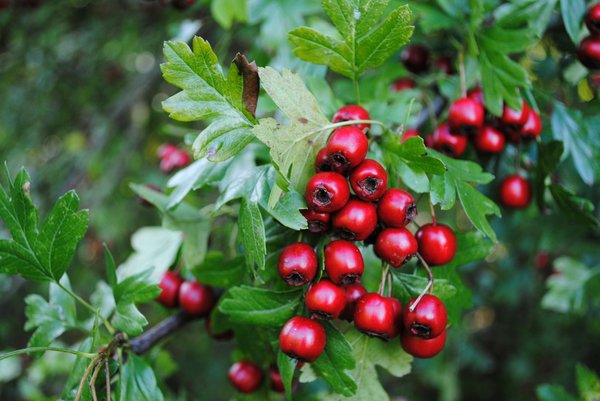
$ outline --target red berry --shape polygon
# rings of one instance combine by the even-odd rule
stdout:
[[[316,173],[323,172],[332,171],[332,167],[330,162],[328,158],[327,150],[326,148],[322,148],[318,153],[315,160],[315,171]]]
[[[446,340],[446,329],[438,336],[430,339],[426,339],[416,336],[414,336],[405,330],[401,334],[401,345],[406,352],[417,358],[431,358],[441,352],[444,347]]]
[[[451,133],[457,135],[474,135],[483,126],[485,113],[483,106],[479,102],[467,97],[459,99],[451,104],[448,116],[448,121]]]
[[[420,137],[420,135],[418,131],[413,129],[407,129],[402,136],[401,140],[400,141],[401,143],[405,142],[408,138],[415,137]]]
[[[446,56],[440,56],[433,61],[433,68],[447,75],[453,75],[457,72],[456,71],[454,67],[453,62],[451,58]]]
[[[463,154],[467,147],[468,141],[466,137],[461,135],[455,135],[450,132],[448,123],[441,123],[425,140],[427,146],[453,157],[457,157]]]
[[[272,365],[269,368],[269,377],[271,385],[271,389],[276,392],[283,393],[285,390],[282,378],[280,373],[276,366]]]
[[[367,293],[358,300],[355,307],[354,322],[355,327],[360,331],[370,336],[378,337],[387,340],[390,333],[394,332],[395,318],[395,312],[393,303],[386,298],[376,293]]]
[[[415,302],[417,298],[413,298],[404,309],[403,314],[403,321],[404,327],[411,335],[427,339],[439,336],[446,330],[447,320],[447,312],[445,306],[441,300],[434,295],[429,294],[425,294],[421,299],[412,312],[410,309]]]
[[[305,303],[313,318],[324,319],[334,319],[338,317],[344,309],[346,302],[346,293],[345,289],[336,285],[329,280],[323,279],[317,283],[312,284],[306,293],[305,298]]]
[[[333,215],[332,221],[332,225],[342,239],[354,241],[363,241],[375,230],[377,223],[377,210],[374,204],[357,199],[351,198],[344,207]]]
[[[600,35],[600,3],[589,8],[586,13],[585,18],[585,23],[590,32],[594,35]]]
[[[301,316],[297,316],[290,319],[283,327],[280,333],[279,340],[279,344],[281,351],[291,357],[303,362],[312,362],[318,358],[324,350],[326,343],[326,333],[321,324],[316,321]]]
[[[366,159],[351,172],[349,179],[351,187],[359,198],[366,201],[374,201],[380,198],[386,190],[388,181],[388,176],[384,167],[376,161],[371,159]]]
[[[178,273],[170,271],[167,271],[163,276],[159,284],[159,288],[161,289],[161,293],[159,295],[156,299],[161,304],[168,308],[172,308],[176,306],[178,299],[178,295],[181,285],[184,281],[182,277]]]
[[[410,89],[415,89],[416,85],[415,81],[409,78],[397,78],[392,84],[390,89],[394,92],[399,92]]]
[[[366,288],[362,284],[358,283],[354,283],[345,287],[346,293],[346,305],[340,317],[345,320],[349,321],[353,321],[354,317],[356,303],[361,297],[367,293]]]
[[[243,360],[233,364],[229,370],[228,374],[228,378],[234,387],[240,392],[246,394],[252,393],[258,389],[262,384],[264,377],[262,370],[255,364],[249,361]]]
[[[348,105],[339,109],[334,115],[332,121],[333,123],[349,121],[364,120],[370,120],[370,116],[368,112],[362,107],[358,105]],[[370,124],[366,123],[363,123],[352,126],[364,131],[370,129]]]
[[[418,251],[418,247],[417,242],[412,233],[405,228],[386,228],[378,235],[375,245],[375,252],[380,258],[394,267],[399,267],[410,260]]]
[[[305,193],[306,201],[310,209],[320,213],[329,213],[334,212],[342,208],[349,201],[350,192],[348,184],[345,178],[340,174],[332,172],[323,172],[315,175],[308,182]]]
[[[329,227],[330,214],[326,213],[319,213],[309,209],[301,210],[302,215],[306,218],[308,225],[308,231],[315,233],[321,233],[327,231]]]
[[[386,300],[392,305],[393,313],[393,323],[390,330],[387,334],[387,338],[390,339],[397,337],[400,333],[402,328],[402,305],[399,300],[393,297],[387,297]]]
[[[364,270],[364,261],[360,250],[351,242],[343,240],[336,240],[329,243],[324,250],[324,259],[325,269],[328,276],[336,285],[348,285],[357,282],[359,282]]]
[[[395,188],[391,188],[386,190],[379,202],[378,209],[378,215],[381,222],[387,226],[400,228],[405,226],[413,220],[417,213],[416,203],[413,197],[408,192]]]
[[[444,265],[450,262],[455,255],[457,243],[454,231],[448,226],[441,224],[425,224],[419,228],[415,236],[418,244],[418,249],[420,254],[427,263],[434,266]]]
[[[505,129],[510,132],[515,132],[520,130],[526,122],[528,117],[529,109],[528,105],[524,101],[522,104],[521,110],[514,110],[504,104],[503,113],[501,118],[501,122],[504,128]]]
[[[176,145],[170,144],[163,144],[158,148],[157,152],[157,156],[161,159],[165,158],[176,152],[180,151],[179,150]]]
[[[187,314],[198,316],[206,316],[213,308],[216,302],[214,293],[211,287],[203,285],[196,281],[186,281],[181,284],[178,300],[181,307]]]
[[[186,151],[177,149],[173,150],[169,150],[169,148],[162,150],[162,154],[165,155],[161,157],[160,166],[161,171],[165,173],[169,173],[177,168],[181,168],[185,167],[191,163],[191,157]]]
[[[540,117],[536,111],[528,107],[527,119],[525,123],[522,127],[519,133],[520,139],[526,142],[534,140],[540,135],[542,128],[542,123]]]
[[[524,208],[528,206],[531,200],[532,192],[530,183],[524,178],[518,175],[510,175],[503,179],[500,185],[500,203],[506,207],[513,208]]]
[[[550,267],[551,261],[551,257],[548,251],[539,251],[536,256],[535,260],[535,264],[537,269],[542,270],[546,269]]]
[[[205,322],[205,326],[206,330],[210,337],[217,340],[224,340],[222,341],[228,340],[233,338],[234,334],[232,330],[228,330],[221,332],[217,333],[213,331],[212,324],[212,320],[210,316],[206,318]]]
[[[505,137],[502,133],[493,127],[489,125],[484,125],[484,127],[478,132],[474,138],[474,144],[477,150],[483,153],[500,153],[503,151],[506,142]]]
[[[403,51],[401,55],[401,59],[406,69],[416,74],[425,73],[429,68],[429,51],[424,45],[415,44],[406,47]]]
[[[367,137],[361,129],[351,126],[345,126],[335,130],[328,141],[326,148],[329,162],[333,170],[344,174],[361,163],[365,158],[367,154],[369,145]]]
[[[470,89],[467,93],[467,97],[475,101],[483,106],[484,106],[484,98],[483,91],[481,87],[477,87]]]
[[[317,255],[311,246],[305,243],[298,242],[286,246],[280,255],[278,265],[278,272],[281,278],[288,284],[292,286],[299,286],[304,285],[313,280],[317,272],[318,264]]]
[[[577,55],[580,62],[589,69],[594,70],[600,70],[600,36],[588,36],[580,43]]]

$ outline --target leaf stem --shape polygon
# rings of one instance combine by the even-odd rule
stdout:
[[[82,305],[93,313],[101,319],[104,325],[112,336],[116,331],[107,319],[102,316],[101,315],[98,310],[71,290],[63,285],[63,284],[57,281],[56,284],[64,291],[72,297]]]
[[[378,290],[379,295],[383,295],[383,294],[389,271],[389,265],[383,261],[382,266],[382,274],[380,283],[379,288],[379,292]]]
[[[348,120],[350,121],[345,121],[329,124],[321,127],[314,130],[310,131],[301,137],[295,139],[294,142],[296,143],[305,139],[313,135],[318,132],[332,130],[340,127],[352,125],[363,124],[372,124],[381,126],[385,128],[387,126],[383,122],[376,120]]]
[[[434,206],[432,202],[431,203],[431,198],[430,196],[429,203],[430,209],[433,226],[435,226],[437,225],[437,221]]]
[[[461,93],[463,98],[467,96],[467,91],[466,76],[464,60],[464,48],[461,48],[461,49],[458,56],[459,68],[460,79]]]
[[[96,365],[99,359],[98,356],[92,360],[86,369],[83,376],[82,376],[78,390],[75,397],[75,401],[80,401],[82,396],[84,385],[92,370]]]
[[[49,351],[60,352],[70,354],[89,359],[96,358],[97,354],[88,353],[84,353],[79,351],[63,348],[53,347],[30,347],[28,348],[20,349],[0,355],[0,361],[14,356],[26,354],[43,351]]]
[[[355,77],[354,76],[353,83],[354,87],[355,97],[356,104],[360,105],[360,91],[358,79]]]

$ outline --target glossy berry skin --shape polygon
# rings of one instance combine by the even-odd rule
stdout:
[[[420,137],[420,135],[418,131],[413,129],[407,129],[403,134],[400,141],[402,143],[406,141],[408,139],[412,137]]]
[[[425,294],[414,309],[413,311],[409,310],[418,298],[414,298],[404,307],[402,319],[404,327],[411,335],[427,339],[436,337],[442,334],[446,330],[447,320],[447,312],[445,306],[441,300],[434,295],[429,294]]]
[[[171,271],[167,271],[163,276],[159,284],[159,288],[161,289],[161,293],[159,295],[155,300],[160,303],[164,306],[168,308],[174,308],[177,304],[178,300],[178,296],[181,285],[184,281],[182,277],[178,273]]]
[[[366,159],[351,172],[349,179],[351,187],[357,196],[361,199],[367,201],[375,201],[381,197],[387,189],[388,177],[386,170],[381,164],[374,160],[370,159]]]
[[[313,280],[316,274],[318,267],[317,255],[311,246],[305,243],[299,242],[286,246],[280,255],[278,265],[278,272],[281,278],[288,284],[292,286],[302,286]]]
[[[377,207],[372,203],[363,201],[355,198],[351,198],[342,209],[335,213],[332,218],[332,225],[338,234],[343,239],[353,241],[363,241],[375,230],[377,223]]]
[[[233,338],[234,334],[235,333],[231,330],[227,330],[222,332],[218,332],[218,333],[213,331],[212,322],[211,318],[207,317],[205,321],[205,327],[207,332],[210,337],[216,340],[223,341],[229,340]]]
[[[418,252],[418,245],[416,240],[410,231],[405,228],[386,228],[381,232],[377,238],[374,249],[376,254],[383,260],[392,266],[397,268],[400,267],[411,259]]]
[[[367,293],[358,300],[356,304],[354,316],[354,325],[360,331],[370,336],[378,337],[385,340],[389,339],[388,335],[394,331],[395,317],[395,312],[393,304],[386,298],[376,293]]]
[[[336,285],[327,279],[323,279],[316,283],[312,284],[306,293],[305,298],[305,303],[313,318],[328,320],[338,318],[344,309],[346,304],[346,292],[344,288]]]
[[[523,101],[521,110],[515,110],[504,104],[503,113],[501,119],[501,123],[504,129],[510,132],[515,132],[520,130],[526,122],[528,117],[529,111],[529,106]]]
[[[359,281],[364,271],[364,260],[360,251],[352,242],[341,240],[335,240],[326,245],[324,249],[324,261],[326,273],[331,281],[335,284],[345,286]]]
[[[511,175],[504,178],[501,183],[499,188],[500,202],[503,206],[511,208],[525,208],[530,204],[532,195],[531,184],[524,178],[518,175]]]
[[[399,78],[394,81],[393,82],[390,88],[392,92],[400,92],[406,90],[413,89],[417,86],[416,85],[415,81],[409,78],[406,78],[402,77],[404,78]]]
[[[401,60],[407,70],[416,74],[426,73],[429,68],[429,64],[430,60],[429,50],[425,46],[416,44],[405,47],[401,54]]]
[[[405,226],[413,220],[417,213],[416,203],[413,197],[408,192],[395,188],[389,188],[384,194],[380,200],[377,209],[380,222],[381,222],[387,226],[400,228]]]
[[[600,36],[590,36],[582,40],[579,46],[578,53],[577,53],[579,61],[586,67],[591,70],[600,70]]]
[[[233,364],[229,370],[228,375],[228,379],[237,390],[242,393],[247,394],[253,393],[261,387],[264,377],[263,373],[259,366],[247,360],[243,360]]]
[[[485,125],[475,136],[473,140],[473,144],[478,151],[482,153],[493,154],[501,153],[504,149],[506,144],[506,139],[504,135],[499,131],[490,125]]]
[[[404,329],[401,336],[401,345],[405,352],[415,357],[425,359],[434,357],[442,351],[445,345],[446,339],[446,329],[438,336],[430,339],[426,339],[416,336],[414,336]]]
[[[528,107],[528,112],[526,121],[519,132],[519,137],[521,141],[527,142],[535,140],[541,134],[542,126],[541,118],[536,111]]]
[[[362,284],[358,283],[354,283],[345,287],[346,293],[346,305],[340,317],[345,320],[349,321],[353,321],[355,312],[356,302],[364,295],[368,292]]]
[[[458,157],[463,154],[467,147],[468,141],[466,137],[461,135],[457,135],[450,133],[450,129],[448,123],[442,123],[436,128],[432,134],[425,138],[425,142],[427,146],[453,157]]]
[[[387,302],[391,304],[393,311],[393,323],[386,335],[388,339],[392,339],[398,336],[402,329],[402,316],[403,310],[402,305],[399,300],[393,297],[386,297]]]
[[[451,58],[446,56],[442,56],[437,58],[433,61],[433,68],[447,75],[453,75],[457,72],[456,71],[454,67],[453,62]]]
[[[326,148],[322,148],[318,153],[315,160],[315,171],[316,173],[323,172],[332,171],[332,167],[330,162],[329,161],[328,157],[327,150]]]
[[[182,310],[191,315],[198,316],[206,316],[213,308],[216,302],[215,296],[211,287],[203,285],[196,281],[185,281],[180,287],[178,299]]]
[[[370,116],[366,109],[358,105],[348,105],[339,109],[334,115],[332,121],[334,123],[347,121],[366,120],[370,120]],[[365,123],[353,125],[355,127],[364,131],[368,130],[371,124]]]
[[[272,365],[269,368],[269,377],[271,385],[271,389],[276,392],[283,393],[285,390],[281,375],[279,371],[276,366]]]
[[[312,362],[318,358],[324,350],[326,343],[326,333],[321,324],[314,320],[305,317],[297,316],[288,320],[281,330],[279,338],[279,345],[282,352],[289,356],[302,362]]]
[[[585,23],[590,32],[594,35],[600,35],[600,3],[593,6],[588,9],[585,15]]]
[[[315,233],[320,233],[328,231],[330,220],[330,214],[326,213],[320,213],[307,209],[301,210],[302,215],[306,218],[308,225],[308,231]]]
[[[467,97],[475,101],[483,106],[484,106],[484,96],[483,91],[481,87],[474,87],[467,92]]]
[[[320,213],[329,213],[334,212],[340,209],[348,202],[350,195],[349,187],[345,177],[337,173],[331,172],[323,172],[315,175],[310,179],[306,187],[305,196],[309,209],[313,210]]]
[[[483,106],[479,102],[467,97],[456,100],[450,107],[448,118],[450,132],[455,135],[474,135],[483,126],[485,114]]]
[[[451,261],[455,255],[457,244],[456,237],[453,230],[448,226],[441,224],[425,224],[419,228],[415,236],[418,244],[419,253],[428,264],[434,266],[445,265]]]
[[[359,165],[365,158],[367,154],[369,145],[367,137],[361,129],[351,126],[345,126],[335,130],[331,136],[326,146],[328,160],[333,170],[340,173],[346,174],[353,168]]]

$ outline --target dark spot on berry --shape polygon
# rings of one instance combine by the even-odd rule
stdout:
[[[374,177],[368,177],[363,180],[358,182],[358,185],[366,194],[370,195],[374,193],[380,186],[383,181]]]
[[[323,232],[327,229],[327,225],[320,221],[313,220],[308,222],[308,231],[315,233],[318,233]]]
[[[340,237],[341,238],[345,240],[352,241],[355,241],[357,234],[349,230],[345,229],[340,229],[339,231],[338,229],[338,233]]]
[[[417,323],[412,323],[409,329],[411,333],[415,336],[426,339],[428,339],[432,338],[431,333],[431,329],[429,326]]]
[[[359,282],[360,282],[360,275],[356,274],[347,274],[342,276],[341,281],[342,285],[345,286]]]
[[[297,272],[293,272],[285,278],[286,283],[292,286],[301,286],[307,283],[307,281],[305,277],[301,274]]]
[[[332,194],[324,187],[318,187],[314,194],[314,202],[319,206],[326,206],[330,204],[332,200]]]
[[[334,317],[328,313],[320,311],[316,311],[315,313],[314,311],[311,317],[313,319],[330,320]]]
[[[415,204],[414,202],[407,206],[406,213],[405,222],[408,223],[412,221],[417,214],[417,210],[416,203]]]

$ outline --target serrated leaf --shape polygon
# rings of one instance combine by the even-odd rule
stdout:
[[[530,27],[539,38],[546,29],[551,19],[558,0],[547,0],[543,1],[533,0],[517,0],[512,2],[504,4],[497,8],[494,12],[494,16],[499,26],[509,28],[519,27],[526,25]]]
[[[577,387],[580,395],[583,401],[597,401],[600,397],[600,378],[593,371],[582,365],[578,364],[576,368]]]
[[[554,261],[553,267],[559,274],[553,275],[548,278],[546,282],[548,290],[542,299],[541,304],[543,308],[563,313],[571,312],[578,313],[584,313],[586,307],[583,302],[583,296],[585,289],[585,284],[592,276],[592,271],[586,266],[578,261],[568,257],[561,257]]]
[[[581,33],[581,23],[586,10],[586,4],[585,0],[560,0],[560,5],[562,17],[567,33],[575,45],[579,45]]]
[[[130,336],[136,336],[142,333],[144,328],[149,323],[145,317],[137,308],[135,304],[129,303],[122,303],[116,306],[115,312],[111,320],[111,323],[114,328],[125,333]]]
[[[560,211],[566,217],[584,224],[589,228],[593,230],[600,228],[600,222],[594,213],[595,208],[593,203],[589,200],[585,198],[577,196],[575,193],[557,184],[552,184],[549,186],[550,192]]]
[[[255,276],[257,271],[265,269],[266,244],[264,223],[257,203],[243,199],[240,206],[239,227],[241,240],[244,247],[244,252],[247,268]]]
[[[211,12],[214,19],[225,29],[230,29],[234,21],[235,22],[244,22],[248,20],[247,0],[211,0]]]
[[[129,354],[127,362],[121,367],[122,392],[117,399],[122,400],[151,401],[163,401],[164,397],[158,385],[154,372],[148,363],[140,357],[134,354]],[[121,390],[118,386],[117,389]]]
[[[242,283],[245,273],[243,258],[239,257],[232,260],[225,261],[223,253],[212,251],[207,254],[203,263],[193,268],[192,272],[199,282],[208,285],[221,288],[229,288]]]
[[[286,355],[281,350],[277,350],[277,365],[284,387],[285,396],[288,401],[292,401],[292,388],[294,372],[297,364],[297,360]]]

